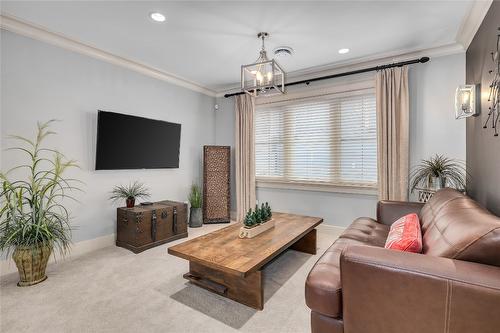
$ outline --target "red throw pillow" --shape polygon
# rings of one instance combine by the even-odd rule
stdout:
[[[416,253],[421,253],[422,249],[422,238],[420,224],[418,215],[413,213],[414,214],[409,214],[402,217],[392,224],[384,248]]]

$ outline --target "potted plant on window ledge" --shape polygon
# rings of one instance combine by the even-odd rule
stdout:
[[[4,173],[0,173],[0,178],[2,183],[1,196],[0,225],[0,250],[5,251],[8,256],[13,249],[12,257],[18,269],[20,278],[18,286],[29,286],[42,282],[47,278],[45,272],[48,260],[55,248],[62,256],[68,251],[71,240],[70,214],[63,204],[64,199],[77,200],[68,194],[75,190],[80,190],[75,184],[80,181],[75,179],[65,178],[64,174],[67,169],[78,166],[71,160],[65,160],[62,154],[55,150],[42,147],[42,142],[46,137],[55,133],[48,129],[52,121],[42,124],[38,123],[38,131],[35,141],[19,136],[10,137],[19,141],[24,145],[7,149],[21,152],[27,155],[29,163],[19,165]],[[11,180],[7,177],[13,170],[19,175],[26,171],[25,177],[20,176],[15,180]]]

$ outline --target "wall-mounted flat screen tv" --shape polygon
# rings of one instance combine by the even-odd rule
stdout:
[[[169,122],[104,111],[99,111],[97,125],[96,170],[139,169],[174,168],[179,168],[179,158],[181,125]]]

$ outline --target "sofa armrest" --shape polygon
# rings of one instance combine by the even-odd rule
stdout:
[[[383,200],[378,202],[377,207],[377,221],[382,224],[391,225],[398,219],[403,216],[408,214],[413,213],[419,214],[422,207],[425,203],[415,202],[395,201]]]
[[[465,333],[472,332],[497,332],[500,325],[499,307],[500,303],[500,267],[491,266],[475,263],[366,246],[351,246],[342,252],[340,265],[343,299],[343,318],[345,331],[370,333],[381,332],[387,333],[396,332],[424,332],[428,333],[441,332]]]

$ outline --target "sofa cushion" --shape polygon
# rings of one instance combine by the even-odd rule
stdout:
[[[385,248],[390,249],[409,252],[418,253],[422,252],[422,239],[419,219],[417,214],[413,213],[402,217],[392,224],[385,244]]]
[[[370,218],[363,217],[355,220],[340,236],[340,238],[346,238],[360,241],[368,245],[384,247],[387,236],[390,229],[390,226],[382,224]]]
[[[462,193],[452,189],[447,188],[439,191],[433,195],[433,196],[422,208],[419,215],[421,224],[422,233],[426,232],[428,228],[434,224],[437,216],[442,208],[449,202],[454,199],[464,197]]]
[[[310,309],[323,315],[335,318],[342,318],[342,300],[340,274],[340,257],[341,253],[347,246],[354,245],[372,245],[383,247],[389,230],[389,226],[379,224],[375,220],[367,218],[361,218],[354,221],[345,231],[319,259],[308,275],[306,282],[305,293],[306,303]]]
[[[500,218],[493,215],[481,207],[473,200],[466,196],[462,195],[452,199],[441,205],[440,209],[435,209],[432,213],[434,221],[423,232],[423,253],[429,255],[469,261],[498,266],[500,266]],[[441,198],[441,190],[436,195]]]

